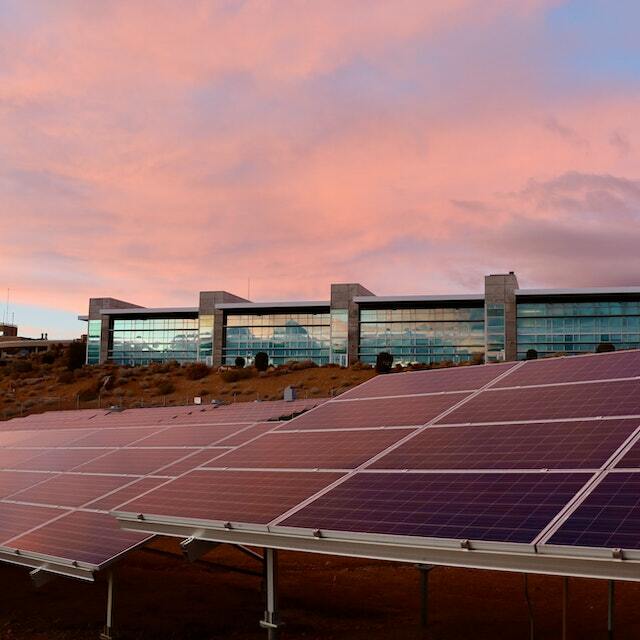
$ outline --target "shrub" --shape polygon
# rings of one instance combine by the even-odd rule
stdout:
[[[526,360],[535,360],[538,358],[538,354],[536,350],[534,349],[528,349],[526,353]]]
[[[256,369],[260,372],[266,372],[269,366],[269,358],[267,352],[258,352],[255,356],[254,361],[254,365]]]
[[[235,358],[235,366],[238,368],[244,368],[246,364],[246,359],[241,356],[239,356]]]
[[[72,371],[64,371],[58,376],[57,381],[58,382],[62,384],[69,384],[73,383],[75,379]]]
[[[175,386],[172,382],[168,381],[163,381],[157,385],[156,389],[159,395],[169,395],[175,392]]]
[[[303,361],[293,361],[288,363],[289,369],[292,371],[309,369],[310,368],[315,368],[319,366],[312,360],[305,360]]]
[[[27,373],[32,372],[34,368],[32,364],[29,360],[16,360],[13,364],[13,369],[14,373]]]
[[[78,394],[80,401],[89,401],[97,399],[100,392],[101,384],[101,380],[98,379],[93,381],[81,389]]]
[[[65,361],[66,359],[66,366],[69,371],[80,369],[86,363],[86,347],[85,343],[79,342],[73,342],[68,346]]]
[[[40,362],[43,364],[53,364],[57,357],[57,353],[51,350],[45,352],[40,355]]]
[[[243,379],[248,379],[253,377],[254,373],[251,369],[245,368],[243,369],[231,369],[222,371],[220,374],[221,379],[225,382],[229,383],[236,382]]]
[[[602,342],[597,346],[596,351],[596,353],[602,353],[611,352],[615,351],[615,347],[612,343],[608,342]]]
[[[376,369],[377,373],[390,373],[393,363],[393,356],[388,352],[380,352],[376,358]]]
[[[192,380],[199,380],[209,375],[211,370],[206,364],[198,362],[188,365],[185,370],[185,374],[187,379]]]

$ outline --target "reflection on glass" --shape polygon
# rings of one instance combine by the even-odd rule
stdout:
[[[329,313],[304,312],[288,314],[226,314],[224,329],[223,363],[233,364],[236,357],[240,356],[251,362],[257,352],[264,351],[268,353],[272,364],[282,364],[292,360],[312,360],[319,364],[327,364],[330,360],[331,325]]]
[[[360,344],[359,357],[364,362],[375,363],[377,354],[382,351],[387,351],[392,354],[396,363],[433,363],[445,361],[460,362],[468,361],[484,353],[485,347],[484,322],[484,307],[480,306],[457,308],[419,308],[360,310]]]
[[[87,364],[98,364],[100,360],[100,352],[101,332],[102,320],[89,320],[88,323],[87,346]]]
[[[611,342],[617,349],[640,348],[640,301],[592,301],[586,302],[536,303],[522,303],[517,306],[517,328],[518,358],[525,359],[527,350],[534,349],[542,355],[554,353],[576,354],[594,352],[600,342]]]

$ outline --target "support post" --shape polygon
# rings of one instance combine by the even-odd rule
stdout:
[[[529,622],[529,636],[530,640],[535,640],[535,625],[532,605],[529,590],[528,578],[528,574],[524,574],[524,590],[525,598],[527,606]]]
[[[608,617],[607,624],[608,636],[609,640],[613,640],[614,636],[614,624],[615,602],[615,582],[612,580],[608,580]]]
[[[569,577],[563,577],[562,600],[562,640],[567,640],[568,618],[568,608],[569,586]]]
[[[429,622],[428,613],[428,606],[429,602],[428,598],[429,594],[429,573],[434,567],[434,565],[424,564],[415,565],[420,572],[420,620],[422,628],[427,628]]]
[[[100,640],[113,640],[113,606],[114,584],[114,575],[113,570],[109,570],[108,574],[107,597],[106,622],[103,632],[100,635]]]
[[[265,597],[265,610],[264,619],[260,622],[260,626],[268,631],[268,640],[276,640],[279,626],[278,602],[277,585],[278,571],[277,550],[268,548],[264,548],[264,575]]]

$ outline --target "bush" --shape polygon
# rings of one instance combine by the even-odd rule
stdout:
[[[235,358],[235,366],[238,368],[244,368],[246,364],[246,362],[245,358],[239,356]]]
[[[163,381],[157,385],[156,389],[159,395],[169,395],[175,392],[175,386],[172,382],[168,381]]]
[[[45,352],[41,354],[39,359],[42,364],[53,364],[57,357],[57,353],[51,350]]]
[[[248,379],[253,377],[254,373],[251,369],[245,368],[243,369],[233,369],[225,370],[220,373],[220,376],[223,381],[227,383],[236,382],[243,379]]]
[[[209,375],[211,370],[206,364],[198,362],[188,365],[185,370],[185,375],[187,379],[192,380],[199,380]]]
[[[80,401],[89,401],[97,399],[99,395],[101,387],[101,380],[98,379],[93,381],[81,389],[78,394]]]
[[[292,371],[309,369],[310,368],[315,368],[319,366],[312,360],[305,360],[303,361],[292,361],[288,363],[289,369]]]
[[[254,365],[256,369],[260,372],[266,372],[269,366],[269,355],[265,352],[258,352],[255,356],[254,361]]]
[[[596,351],[596,353],[602,353],[611,352],[615,351],[615,347],[612,343],[606,342],[602,342],[597,346]]]
[[[525,355],[526,360],[535,360],[538,358],[538,354],[536,350],[534,349],[528,349],[526,353],[526,357]]]
[[[390,373],[393,363],[393,356],[388,352],[380,352],[376,358],[376,364],[375,368],[377,373]]]
[[[57,382],[63,384],[70,384],[74,382],[75,378],[73,372],[69,371],[65,371],[59,375],[57,379]]]
[[[32,372],[34,368],[32,364],[29,360],[16,360],[13,364],[13,369],[14,373],[27,373]]]
[[[86,344],[81,342],[73,342],[68,346],[65,361],[66,359],[66,366],[69,371],[80,369],[86,362]]]

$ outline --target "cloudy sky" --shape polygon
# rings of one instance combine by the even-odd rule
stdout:
[[[640,284],[640,4],[635,0],[391,0],[124,0],[0,0],[0,321],[8,286],[11,309],[24,334],[76,335],[83,328],[74,315],[86,312],[88,297],[107,295],[151,306],[194,305],[200,289],[226,289],[245,296],[250,277],[252,299],[327,298],[329,282],[360,281],[377,294],[480,292],[485,273],[516,270],[522,287]]]

